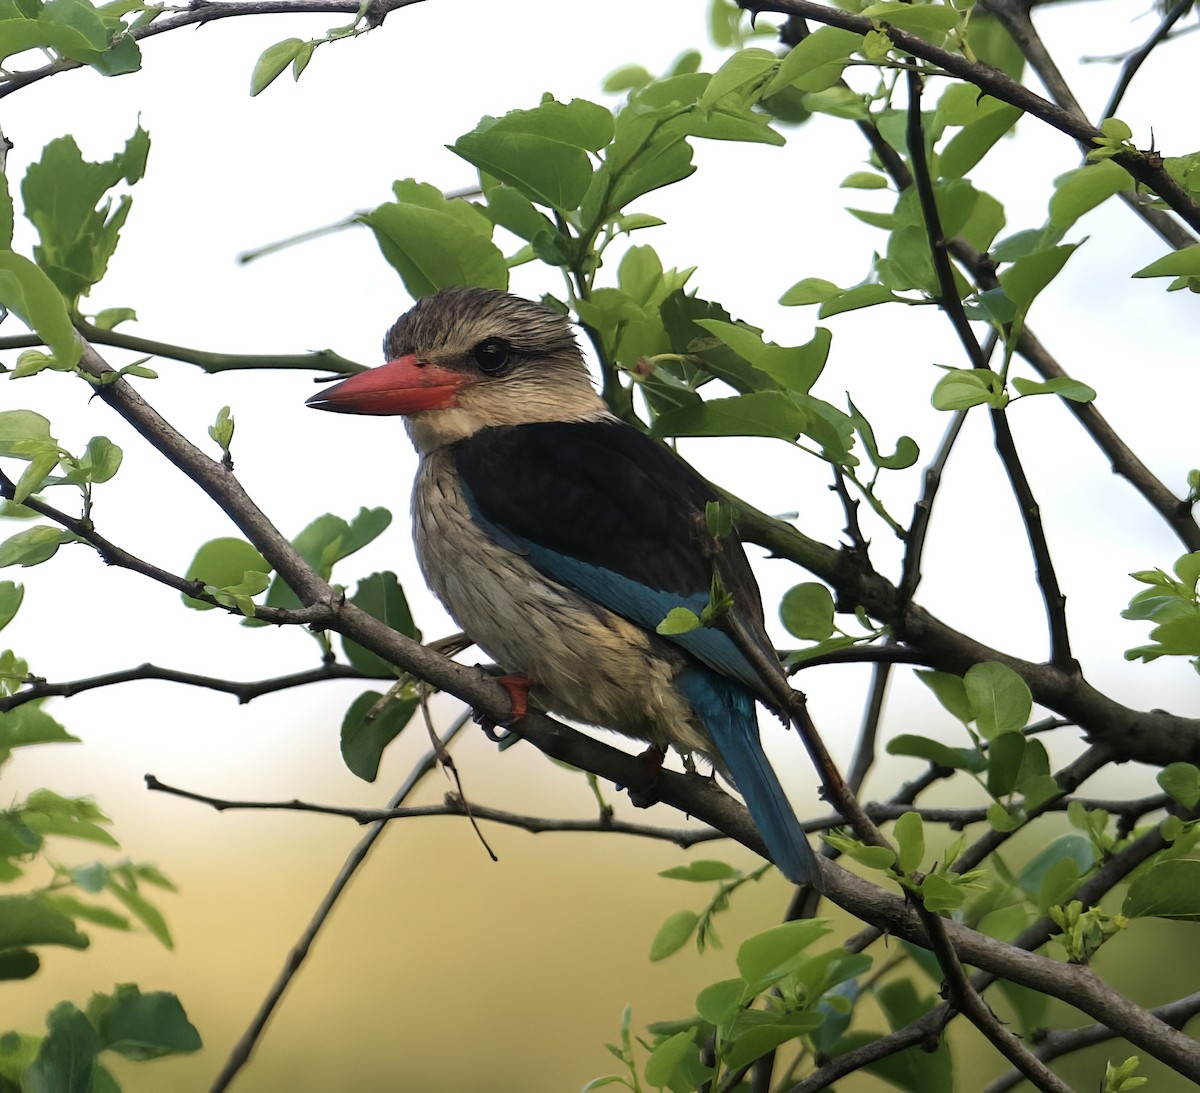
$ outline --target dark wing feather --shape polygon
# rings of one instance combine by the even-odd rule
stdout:
[[[697,613],[707,603],[715,561],[738,614],[761,647],[769,653],[758,586],[736,535],[715,542],[707,530],[704,505],[718,497],[710,485],[678,457],[637,430],[620,422],[548,422],[482,430],[454,446],[455,463],[479,516],[498,530],[536,546],[534,564],[555,579],[564,580],[651,629],[667,613],[662,604],[685,604]],[[713,666],[728,671],[761,690],[757,674],[744,663],[732,666],[733,651],[711,651],[719,634],[710,630],[680,637],[679,643]],[[630,607],[630,587],[671,595],[649,597],[643,609]],[[604,584],[590,567],[625,580]],[[574,567],[570,578],[558,558],[580,563],[589,568]]]

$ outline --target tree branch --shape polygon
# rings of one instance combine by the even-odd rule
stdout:
[[[873,20],[808,0],[738,0],[739,6],[756,13],[769,11],[787,15],[796,15],[865,35],[877,29],[885,33],[894,46],[915,57],[931,62],[949,73],[973,84],[988,95],[1015,106],[1091,148],[1104,134],[1078,113],[1046,100],[995,68],[968,60],[965,56],[931,44],[916,35],[884,23],[877,25]],[[1193,228],[1200,231],[1200,208],[1186,191],[1176,183],[1162,167],[1154,167],[1145,154],[1131,152],[1114,158],[1136,180],[1152,190]]]
[[[204,804],[218,811],[248,810],[295,811],[346,817],[363,824],[418,818],[447,816],[472,817],[518,828],[533,834],[571,832],[624,834],[670,842],[684,849],[699,844],[729,838],[724,832],[711,828],[673,829],[624,821],[604,813],[594,820],[553,819],[515,813],[473,803],[468,808],[460,794],[446,793],[443,804],[407,807],[367,808],[325,805],[296,799],[280,801],[230,800],[197,793],[163,783],[154,774],[146,774],[145,781],[148,789]]]
[[[138,41],[185,27],[233,17],[278,14],[343,14],[357,16],[363,6],[355,0],[244,0],[240,2],[217,2],[213,0],[191,0],[187,7],[127,33]],[[84,67],[84,63],[66,58],[60,58],[40,68],[8,74],[0,83],[0,99],[37,81],[61,72]],[[372,28],[380,25],[391,11],[414,5],[422,0],[372,0],[366,12],[366,24]]]
[[[385,821],[376,821],[351,851],[310,921],[287,956],[284,966],[261,1004],[250,1025],[234,1047],[211,1087],[210,1093],[223,1093],[249,1059],[264,1031],[271,1015],[303,964],[313,943],[351,879],[387,826]],[[433,748],[423,757],[389,801],[389,808],[397,808],[416,787],[437,765],[438,748]],[[441,746],[445,748],[469,721],[469,714],[463,714],[441,737]]]
[[[1043,1061],[1049,1061],[1088,1047],[1114,1039],[1116,1035],[1112,1030],[1100,1023],[1077,1028],[1060,1030],[1043,1030],[1035,1035],[1034,1054]],[[1179,1030],[1193,1017],[1200,1013],[1200,991],[1150,1010],[1156,1018]],[[1023,1081],[1023,1076],[1019,1071],[1013,1070],[988,1084],[981,1093],[1005,1093]]]

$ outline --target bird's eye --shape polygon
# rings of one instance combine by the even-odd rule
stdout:
[[[507,371],[510,365],[510,346],[503,338],[489,337],[475,345],[471,351],[476,364],[483,373],[490,376],[498,376]]]

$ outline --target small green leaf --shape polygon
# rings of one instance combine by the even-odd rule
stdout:
[[[657,933],[650,948],[649,959],[653,962],[661,961],[681,949],[691,937],[699,922],[699,915],[690,911],[680,911],[669,916]]]
[[[695,882],[706,882],[730,880],[742,876],[741,871],[725,862],[713,860],[697,860],[686,865],[673,867],[658,873],[659,877]]]
[[[886,746],[888,754],[909,756],[925,759],[937,765],[953,769],[964,769],[978,774],[986,767],[986,758],[976,749],[951,747],[938,741],[912,734],[902,734],[891,739]]]
[[[57,528],[46,525],[39,525],[13,535],[0,544],[0,567],[15,565],[27,567],[39,564],[54,556],[59,546],[74,539],[72,535]]]
[[[111,995],[94,994],[89,1003],[86,1015],[99,1034],[104,1047],[131,1059],[140,1061],[199,1050],[202,1046],[200,1035],[190,1022],[176,996],[167,992],[142,993],[134,984],[120,984]]]
[[[697,629],[701,626],[701,620],[693,611],[682,607],[671,608],[666,617],[656,626],[656,632],[665,636],[669,636],[687,633]]]
[[[922,818],[918,812],[908,811],[896,820],[893,830],[893,836],[898,848],[897,864],[901,872],[908,874],[920,869],[925,857],[925,841]]]
[[[834,601],[828,586],[814,582],[807,582],[791,587],[781,599],[779,610],[780,618],[788,632],[801,639],[821,641],[831,636],[834,629]]]
[[[15,617],[23,599],[24,586],[11,581],[0,581],[0,631]]]
[[[349,602],[400,633],[417,641],[421,640],[420,631],[415,627],[403,588],[395,574],[389,571],[370,575],[360,580]],[[394,678],[397,674],[397,669],[381,657],[343,636],[342,645],[347,658],[353,666],[363,673],[380,678]]]
[[[931,690],[945,709],[965,724],[973,720],[974,716],[962,677],[946,672],[918,670],[915,674],[919,680]]]
[[[1158,917],[1200,922],[1200,860],[1188,859],[1174,859],[1159,862],[1146,871],[1138,874],[1131,884],[1122,909],[1123,913],[1130,917]]]
[[[1165,792],[1186,809],[1191,810],[1200,802],[1200,769],[1190,763],[1175,762],[1160,770],[1156,781]]]
[[[383,751],[407,725],[420,703],[415,693],[405,693],[398,697],[390,697],[384,702],[384,696],[375,691],[366,691],[358,696],[347,710],[342,722],[340,738],[342,758],[349,770],[363,781],[373,782],[377,776]]]
[[[252,97],[258,95],[278,77],[304,50],[306,43],[298,38],[288,38],[266,48],[257,60],[251,76],[250,93]]]
[[[989,740],[1001,733],[1019,730],[1027,724],[1032,706],[1032,696],[1027,684],[1015,671],[998,662],[985,662],[971,666],[964,677],[964,685],[974,718],[981,734]]]
[[[1182,249],[1173,251],[1139,270],[1132,275],[1137,278],[1159,277],[1164,276],[1182,277],[1200,276],[1200,244],[1193,244]]]
[[[1042,382],[1017,377],[1012,380],[1013,385],[1020,395],[1055,394],[1070,401],[1085,403],[1095,401],[1096,391],[1084,383],[1065,376],[1061,376]]]
[[[946,411],[964,410],[977,405],[988,405],[998,409],[1003,408],[1007,402],[1001,377],[989,369],[950,369],[936,384],[931,400],[935,409]]]
[[[231,537],[224,537],[212,540],[200,547],[186,573],[187,579],[201,582],[207,587],[215,589],[230,589],[241,586],[248,573],[268,574],[272,567],[255,548],[243,540]],[[210,610],[214,606],[183,594],[181,598],[186,606],[199,610]]]

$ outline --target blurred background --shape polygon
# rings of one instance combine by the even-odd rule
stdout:
[[[451,192],[474,184],[473,170],[444,147],[487,114],[534,106],[543,92],[615,102],[599,90],[606,72],[631,61],[660,73],[689,46],[716,64],[701,0],[564,5],[546,0],[430,2],[393,13],[379,32],[320,48],[297,86],[286,75],[255,100],[246,93],[258,53],[289,35],[309,39],[340,20],[332,15],[231,19],[146,41],[143,72],[109,81],[88,70],[55,76],[7,99],[4,121],[12,186],[50,138],[70,131],[89,159],[108,159],[141,123],[152,135],[151,159],[109,274],[87,306],[137,308],[141,336],[227,352],[266,353],[326,348],[376,364],[383,331],[410,302],[366,230],[356,227],[242,266],[238,254],[386,201],[392,180],[412,176]],[[655,875],[694,857],[716,857],[753,868],[753,854],[719,842],[691,851],[615,835],[539,834],[487,826],[493,864],[464,819],[440,817],[392,825],[340,904],[236,1088],[553,1093],[611,1072],[622,1007],[632,1004],[634,1025],[691,1014],[698,987],[729,975],[738,939],[779,922],[790,891],[776,874],[741,892],[718,928],[729,947],[649,964],[649,942],[668,913],[705,904],[709,890]],[[3,771],[6,802],[44,785],[61,794],[95,794],[130,859],[155,861],[181,890],[160,900],[176,939],[169,953],[146,934],[95,931],[89,952],[48,951],[41,973],[0,993],[0,1027],[37,1031],[49,1006],[127,981],[177,992],[207,1045],[198,1056],[116,1069],[127,1091],[206,1089],[361,831],[349,820],[295,813],[225,812],[144,790],[143,775],[221,798],[382,805],[429,745],[417,720],[389,751],[373,786],[347,773],[337,752],[340,715],[362,685],[336,682],[238,704],[223,694],[140,681],[47,706],[84,743],[23,749]],[[842,206],[888,207],[889,196],[837,189],[868,155],[847,126],[819,116],[787,133],[786,148],[696,142],[696,176],[637,205],[668,223],[643,235],[668,265],[700,267],[689,285],[786,345],[809,340],[816,314],[774,303],[795,280],[816,275],[846,286],[864,278],[881,237]],[[311,414],[312,375],[298,372],[209,374],[159,359],[160,380],[138,386],[168,420],[201,445],[221,406],[233,407],[237,477],[283,532],[293,534],[326,510],[349,519],[364,505],[391,508],[393,528],[334,573],[345,584],[378,568],[399,573],[426,639],[455,629],[425,589],[413,560],[406,508],[415,458],[398,422]],[[1173,490],[1195,463],[1195,297],[1127,276],[1167,250],[1115,203],[1089,215],[1071,237],[1092,236],[1031,314],[1031,326],[1072,375],[1098,389],[1100,410]],[[1195,672],[1185,663],[1126,664],[1121,654],[1146,634],[1118,614],[1138,588],[1129,571],[1169,565],[1182,552],[1052,398],[1019,405],[1011,420],[1061,568],[1077,654],[1090,677],[1123,703],[1195,713]],[[70,547],[46,566],[3,575],[27,584],[25,606],[4,637],[35,672],[58,682],[151,662],[232,679],[264,678],[316,665],[317,643],[298,630],[244,629],[228,616],[187,611],[176,595]],[[1045,655],[1044,616],[1015,508],[982,419],[968,421],[938,502],[919,600],[951,624],[1032,660]],[[142,558],[183,573],[199,542],[235,531],[224,516],[69,375],[0,387],[0,407],[41,411],[70,451],[103,434],[126,449],[123,471],[96,492],[98,530]],[[838,404],[849,387],[886,450],[902,431],[918,440],[923,458],[884,487],[892,512],[907,515],[947,419],[928,407],[937,365],[963,363],[947,324],[929,307],[835,317],[831,361],[816,393]],[[797,512],[806,533],[836,543],[844,521],[824,465],[776,442],[718,440],[680,445],[702,472],[769,512]],[[593,817],[596,806],[585,781],[521,745],[500,753],[472,727],[454,750],[467,794],[478,803],[544,816]],[[1142,42],[1158,18],[1141,0],[1049,7],[1037,18],[1086,111],[1095,118],[1117,74],[1105,58]],[[1006,204],[1009,232],[1042,224],[1050,180],[1080,161],[1071,141],[1028,119],[974,180]],[[1167,46],[1137,79],[1120,113],[1140,145],[1176,155],[1196,148],[1195,113],[1177,78],[1195,56],[1194,36]],[[841,764],[851,756],[867,688],[868,670],[841,666],[802,674],[814,716]],[[1104,971],[1139,1002],[1162,1002],[1194,987],[1195,943],[1187,928],[1135,922],[1187,956],[1173,985],[1147,965]],[[960,729],[907,670],[899,670],[890,693],[885,727],[962,743]],[[803,816],[824,812],[799,742],[768,723],[769,749]],[[789,645],[772,605],[805,574],[763,558],[757,566],[775,639]],[[1153,789],[1152,772],[1128,767],[1087,790],[1130,797]],[[891,760],[873,772],[864,796],[882,799],[921,765]],[[562,289],[544,270],[519,268],[512,288],[530,296]],[[899,554],[881,527],[873,527],[875,565],[892,574]],[[669,809],[639,813],[608,788],[623,818],[678,825]],[[1057,767],[1079,746],[1069,730],[1047,741]],[[435,772],[413,801],[436,802],[452,785]],[[459,713],[452,700],[433,704],[442,726]],[[64,860],[86,860],[87,846],[58,846]],[[32,230],[18,222],[17,250],[32,245]]]

